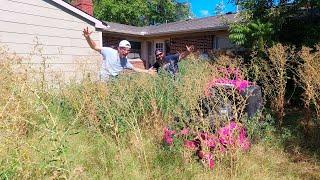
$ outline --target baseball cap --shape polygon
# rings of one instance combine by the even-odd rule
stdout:
[[[126,40],[122,40],[121,42],[120,40],[119,47],[131,48],[131,46],[130,42]]]
[[[163,53],[161,50],[157,49],[155,52],[155,54],[156,56]]]

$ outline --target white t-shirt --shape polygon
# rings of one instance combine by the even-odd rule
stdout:
[[[122,58],[120,58],[118,51],[109,47],[104,47],[101,49],[101,53],[103,57],[103,59],[100,70],[100,77],[104,79],[108,79],[109,76],[117,76],[122,70],[127,69],[133,69],[133,65],[128,61],[126,57]]]

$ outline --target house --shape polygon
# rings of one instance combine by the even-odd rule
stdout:
[[[82,34],[83,27],[88,27],[93,31],[92,38],[102,46],[102,30],[108,28],[106,24],[92,17],[92,8],[90,13],[90,7],[87,6],[86,1],[82,1],[76,5],[85,10],[85,11],[80,10],[62,0],[2,0],[0,10],[0,46],[6,46],[11,51],[22,57],[21,63],[25,65],[27,72],[37,74],[41,71],[46,73],[48,79],[58,76],[69,79],[79,75],[79,73],[92,73],[95,77],[101,60],[101,55],[89,48],[88,44]]]
[[[5,46],[18,55],[23,57],[21,63],[25,65],[25,69],[31,73],[38,73],[44,72],[48,79],[58,76],[69,79],[85,74],[97,79],[100,64],[102,59],[100,54],[90,49],[86,41],[81,34],[84,27],[89,27],[93,32],[91,36],[94,41],[102,46],[117,46],[120,40],[126,39],[130,41],[132,45],[132,51],[129,55],[130,61],[136,66],[148,68],[154,61],[154,51],[157,49],[163,50],[166,54],[180,52],[185,50],[185,45],[195,45],[196,50],[202,53],[206,53],[212,50],[227,49],[233,46],[229,41],[226,21],[235,21],[235,15],[231,14],[220,16],[189,20],[151,26],[139,27],[131,26],[110,22],[101,22],[93,17],[93,7],[92,0],[76,0],[72,5],[60,0],[1,0],[5,6],[0,6],[0,46]]]
[[[222,16],[215,16],[197,19],[191,19],[182,21],[151,26],[139,27],[131,26],[110,22],[106,22],[110,27],[110,28],[103,30],[103,42],[104,46],[116,46],[119,41],[123,39],[129,40],[133,46],[132,52],[128,57],[133,58],[142,59],[144,64],[147,68],[155,62],[154,52],[157,48],[163,51],[167,54],[170,54],[184,51],[186,45],[194,45],[196,50],[197,51],[205,54],[217,50],[226,50],[233,47],[228,38],[228,22],[234,22],[236,19],[235,14],[227,14]]]

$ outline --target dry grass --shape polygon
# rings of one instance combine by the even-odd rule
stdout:
[[[278,44],[268,49],[266,53],[268,57],[262,58],[259,56],[253,55],[253,63],[251,67],[250,67],[253,73],[253,77],[262,83],[263,89],[265,96],[266,100],[270,103],[270,107],[275,114],[276,114],[276,118],[280,126],[281,126],[283,122],[283,118],[285,114],[285,100],[286,86],[288,77],[287,73],[290,69],[290,62],[294,60],[294,54],[293,50],[286,46],[280,45],[282,44]]]
[[[320,119],[320,75],[319,77],[320,69],[320,45],[316,46],[315,50],[305,47],[304,46],[299,54],[299,55],[302,61],[297,72],[301,84],[305,91],[303,95],[304,103],[305,101],[305,106],[310,115],[310,109],[312,105],[316,110],[318,119]]]
[[[223,56],[215,63],[205,62],[192,58],[182,63],[180,75],[175,80],[171,77],[164,74],[153,77],[141,74],[129,74],[120,76],[117,80],[108,83],[94,82],[87,79],[80,83],[66,84],[55,89],[43,88],[49,87],[44,79],[42,85],[34,84],[26,78],[25,74],[16,71],[19,66],[20,58],[10,54],[5,50],[1,48],[0,59],[0,123],[0,179],[118,179],[122,178],[139,179],[248,179],[254,177],[265,179],[277,178],[281,179],[306,178],[310,175],[315,178],[319,178],[319,164],[313,159],[307,161],[293,162],[288,154],[284,153],[281,146],[261,142],[254,145],[249,153],[235,152],[217,154],[216,166],[213,172],[205,168],[193,158],[192,153],[181,148],[167,148],[162,145],[162,127],[172,123],[175,116],[184,121],[192,120],[190,126],[196,128],[208,129],[209,125],[204,117],[199,117],[199,108],[198,100],[203,97],[205,85],[212,78],[221,76],[216,68],[226,66],[242,68],[244,78],[248,77],[250,69],[243,65],[240,60],[236,60]],[[243,112],[246,99],[240,99],[236,91],[232,91],[233,102],[239,102],[232,105],[233,112],[238,113],[236,121],[244,121],[246,117]],[[282,84],[268,88],[273,93],[276,88],[285,88],[285,81],[278,78],[285,78],[283,62],[278,65],[275,61],[272,68],[277,68],[281,76],[270,75]],[[276,61],[278,57],[284,62],[283,54],[287,49],[277,45],[277,49],[271,49],[269,53],[275,55],[269,59]],[[278,92],[269,97],[283,98],[283,94]],[[284,107],[278,104],[277,107]]]

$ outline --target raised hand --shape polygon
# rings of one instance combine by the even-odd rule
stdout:
[[[190,46],[186,45],[186,48],[188,52],[192,52],[194,50],[194,46],[192,45]]]
[[[88,28],[89,27],[87,27],[83,29],[83,36],[86,38],[90,37],[91,33],[92,35],[92,31],[90,32]]]

